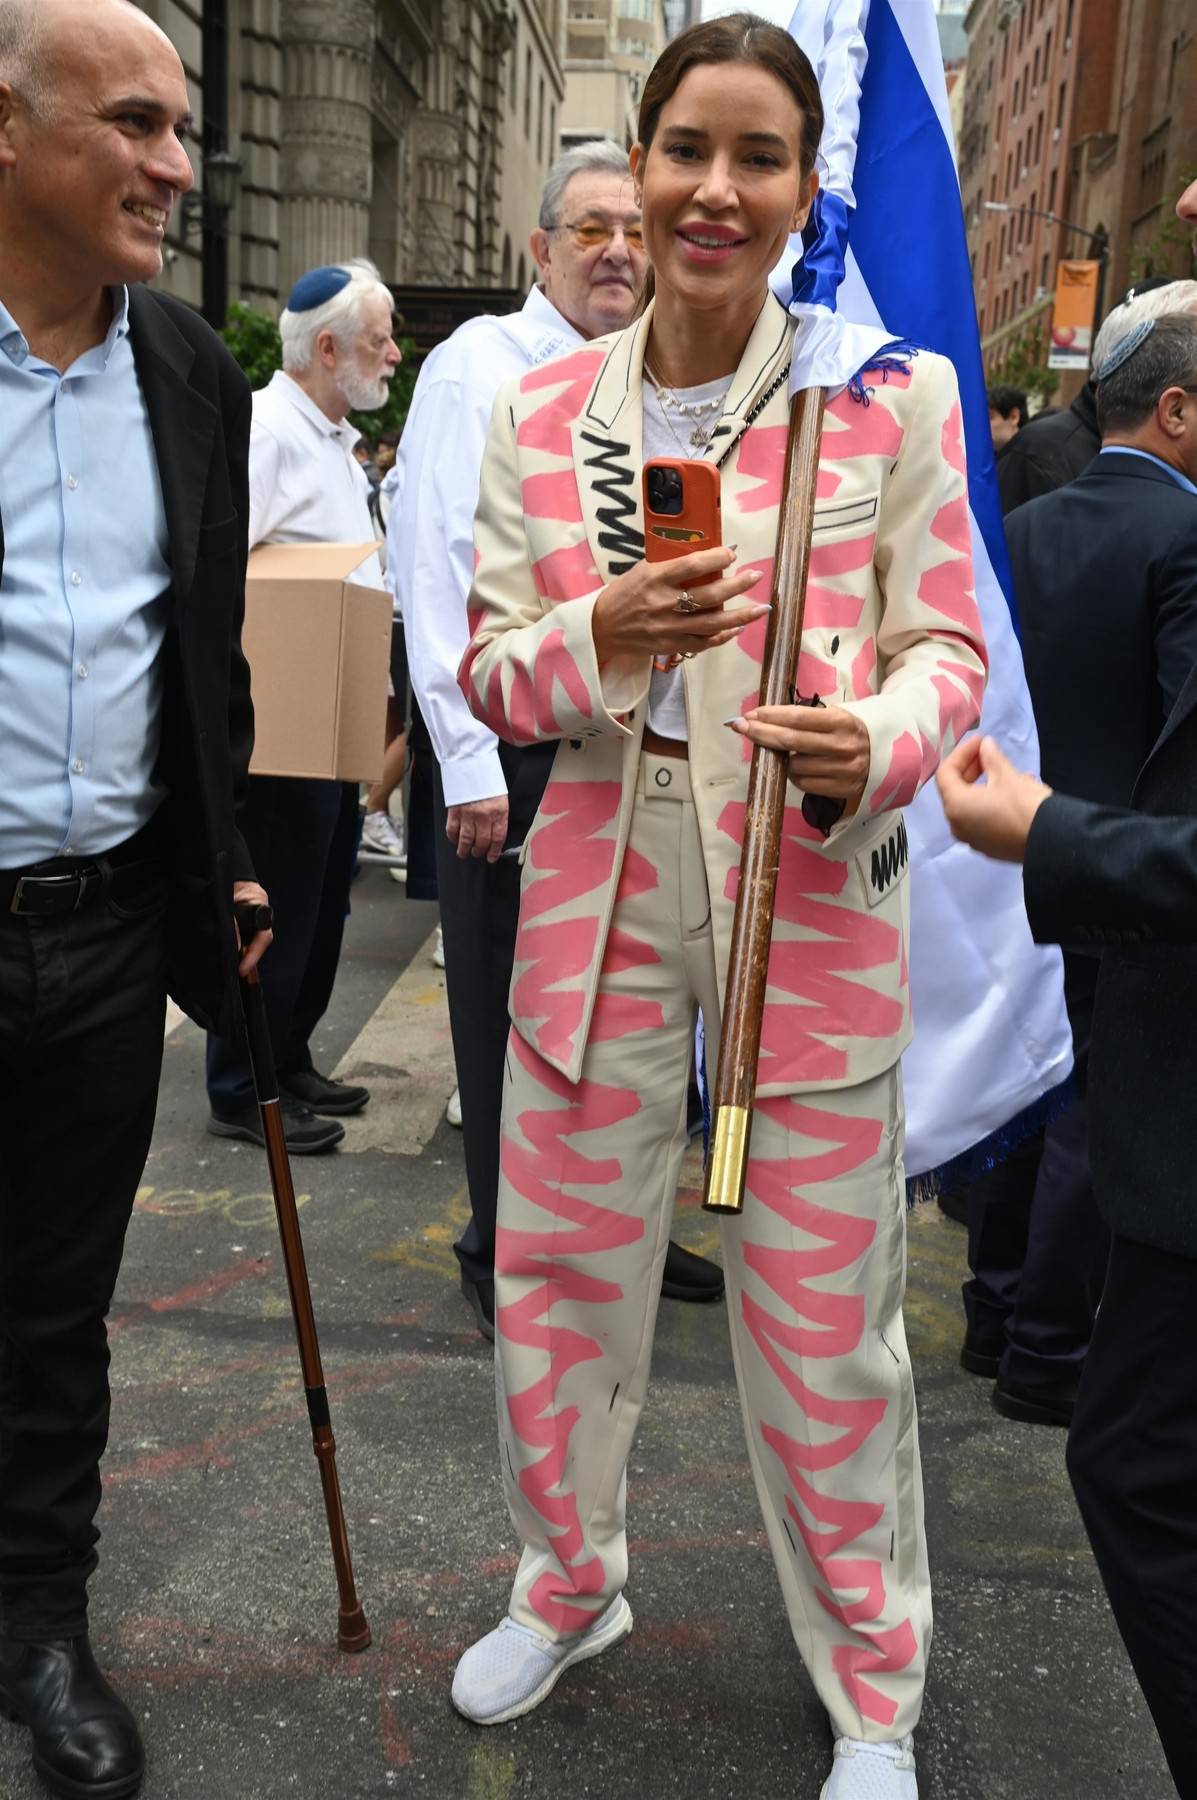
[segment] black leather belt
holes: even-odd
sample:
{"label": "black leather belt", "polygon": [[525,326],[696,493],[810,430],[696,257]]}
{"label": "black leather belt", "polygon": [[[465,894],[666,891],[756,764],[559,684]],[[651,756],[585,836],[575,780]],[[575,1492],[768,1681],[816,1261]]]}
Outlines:
{"label": "black leather belt", "polygon": [[61,917],[91,906],[110,891],[114,878],[137,866],[161,861],[161,832],[156,818],[129,840],[101,856],[88,858],[55,858],[21,869],[0,871],[0,910],[19,916],[50,918]]}

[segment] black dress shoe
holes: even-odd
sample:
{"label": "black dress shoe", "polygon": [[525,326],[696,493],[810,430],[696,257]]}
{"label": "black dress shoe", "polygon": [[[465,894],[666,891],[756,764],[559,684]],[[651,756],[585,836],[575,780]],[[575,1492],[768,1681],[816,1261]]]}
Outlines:
{"label": "black dress shoe", "polygon": [[463,1275],[461,1281],[461,1290],[472,1309],[481,1335],[490,1342],[495,1341],[495,1283],[493,1278],[485,1278],[474,1281]]}
{"label": "black dress shoe", "polygon": [[663,1274],[661,1292],[664,1297],[693,1302],[712,1302],[720,1300],[724,1293],[724,1278],[722,1270],[717,1265],[686,1250],[675,1242],[669,1241]]}
{"label": "black dress shoe", "polygon": [[86,1635],[28,1643],[0,1637],[0,1712],[31,1729],[33,1765],[52,1792],[69,1800],[120,1800],[135,1793],[144,1777],[144,1754],[133,1714],[98,1671]]}
{"label": "black dress shoe", "polygon": [[[335,1121],[320,1118],[308,1108],[284,1094],[281,1099],[284,1135],[288,1151],[294,1155],[312,1154],[331,1149],[342,1141],[345,1134],[344,1127]],[[211,1112],[207,1128],[212,1135],[251,1142],[264,1148],[265,1142],[259,1109],[256,1104],[221,1113]]]}
{"label": "black dress shoe", "polygon": [[1067,1428],[1071,1425],[1080,1380],[1048,1384],[1023,1385],[999,1377],[993,1390],[992,1401],[994,1408],[1005,1417],[1028,1424],[1043,1424]]}
{"label": "black dress shoe", "polygon": [[960,1365],[965,1371],[983,1378],[995,1380],[998,1375],[1002,1352],[1001,1347],[994,1348],[984,1340],[974,1338],[966,1334],[960,1354]]}
{"label": "black dress shoe", "polygon": [[359,1113],[369,1101],[370,1093],[366,1087],[343,1083],[322,1075],[314,1069],[306,1069],[279,1077],[280,1092],[291,1097],[315,1113],[337,1116],[346,1116]]}

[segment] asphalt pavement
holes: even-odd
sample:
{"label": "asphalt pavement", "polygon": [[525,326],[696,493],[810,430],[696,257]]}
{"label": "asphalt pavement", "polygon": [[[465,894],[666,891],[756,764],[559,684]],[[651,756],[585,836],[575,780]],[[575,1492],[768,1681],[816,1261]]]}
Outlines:
{"label": "asphalt pavement", "polygon": [[[358,1583],[374,1636],[370,1650],[348,1657],[335,1648],[336,1595],[263,1154],[206,1135],[202,1036],[186,1021],[170,1032],[155,1141],[133,1219],[111,1323],[114,1403],[91,1626],[99,1657],[139,1715],[147,1745],[146,1800],[379,1800],[392,1794],[442,1800],[641,1800],[642,1796],[816,1800],[830,1761],[827,1727],[789,1635],[747,1468],[722,1309],[662,1304],[650,1396],[628,1477],[634,1634],[613,1653],[572,1670],[540,1711],[512,1725],[480,1731],[451,1711],[448,1684],[459,1652],[503,1614],[516,1553],[497,1475],[492,1359],[459,1293],[451,1244],[466,1209],[461,1138],[442,1118],[453,1077],[441,977],[430,962],[435,911],[371,868],[356,887],[338,993],[317,1045],[319,1066],[363,1073],[375,1095],[338,1152],[294,1164]],[[1015,1425],[992,1413],[988,1386],[958,1369],[964,1233],[930,1205],[911,1215],[908,1325],[918,1387],[936,1614],[928,1698],[917,1743],[921,1800],[1166,1800],[1174,1793],[1107,1606],[1067,1484],[1063,1432]],[[20,1729],[0,1722],[0,1797],[41,1796]],[[699,1209],[695,1157],[684,1173],[674,1235],[695,1251],[715,1252],[716,1228]]]}

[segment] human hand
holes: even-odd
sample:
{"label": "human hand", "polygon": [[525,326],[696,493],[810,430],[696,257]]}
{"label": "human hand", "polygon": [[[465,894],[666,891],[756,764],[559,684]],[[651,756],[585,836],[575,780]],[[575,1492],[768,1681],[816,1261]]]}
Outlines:
{"label": "human hand", "polygon": [[[1020,771],[1006,758],[992,738],[971,737],[957,747],[940,766],[936,779],[947,821],[954,837],[993,859],[1022,863],[1031,824],[1040,806],[1053,790],[1033,776]],[[986,785],[978,785],[982,776]]]}
{"label": "human hand", "polygon": [[742,715],[726,722],[731,730],[755,743],[787,754],[789,780],[810,795],[843,801],[843,816],[852,816],[859,806],[867,784],[871,759],[871,747],[867,728],[855,714],[840,706],[779,705],[751,707]]}
{"label": "human hand", "polygon": [[495,862],[502,852],[507,835],[509,814],[508,796],[503,795],[447,808],[446,835],[453,844],[460,859],[475,858]]}
{"label": "human hand", "polygon": [[[238,942],[242,953],[239,965],[239,974],[243,977],[249,974],[259,963],[263,955],[273,941],[273,931],[269,929],[257,931],[247,945],[242,941],[238,926]],[[238,881],[233,884],[233,900],[235,909],[241,906],[270,905],[266,889],[256,882]]]}
{"label": "human hand", "polygon": [[[771,610],[767,603],[756,602],[740,607],[724,607],[756,584],[761,572],[753,567],[727,573],[735,559],[735,545],[693,552],[662,564],[643,561],[605,587],[597,598],[592,617],[593,638],[600,663],[617,656],[689,657],[733,640],[745,627]],[[718,576],[707,585],[695,586],[703,577]]]}

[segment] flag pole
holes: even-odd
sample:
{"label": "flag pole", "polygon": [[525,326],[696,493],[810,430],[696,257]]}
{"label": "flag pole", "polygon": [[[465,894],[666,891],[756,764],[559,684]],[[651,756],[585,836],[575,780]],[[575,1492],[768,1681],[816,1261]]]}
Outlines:
{"label": "flag pole", "polygon": [[[703,1205],[708,1212],[739,1213],[742,1208],[788,779],[787,754],[755,744],[753,748],[715,1088],[711,1144]],[[792,398],[780,510],[772,603],[763,655],[759,705],[792,705],[797,699],[796,679],[804,616],[825,398],[823,387],[800,389]],[[829,802],[834,817],[843,808],[836,802]]]}

